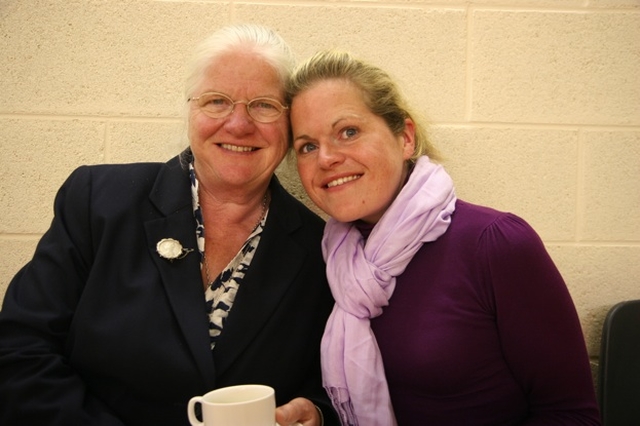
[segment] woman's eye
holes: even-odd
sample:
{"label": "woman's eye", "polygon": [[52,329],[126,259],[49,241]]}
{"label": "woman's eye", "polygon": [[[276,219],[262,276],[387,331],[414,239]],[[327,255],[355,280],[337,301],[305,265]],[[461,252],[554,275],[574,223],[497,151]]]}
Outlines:
{"label": "woman's eye", "polygon": [[225,106],[229,103],[227,99],[220,97],[210,97],[212,98],[207,98],[205,101],[205,105],[220,106]]}
{"label": "woman's eye", "polygon": [[355,137],[358,133],[358,130],[355,128],[351,127],[343,130],[341,134],[343,138],[348,139]]}
{"label": "woman's eye", "polygon": [[305,154],[315,150],[317,148],[314,144],[308,143],[304,143],[299,147],[298,152],[302,154]]}
{"label": "woman's eye", "polygon": [[256,109],[269,110],[277,110],[277,108],[275,104],[271,102],[267,101],[258,101],[256,102],[251,104],[251,108],[252,107]]}

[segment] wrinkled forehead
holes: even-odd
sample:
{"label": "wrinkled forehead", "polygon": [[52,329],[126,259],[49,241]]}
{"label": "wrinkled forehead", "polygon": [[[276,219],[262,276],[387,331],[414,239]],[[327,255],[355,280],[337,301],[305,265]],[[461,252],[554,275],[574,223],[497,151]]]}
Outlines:
{"label": "wrinkled forehead", "polygon": [[211,60],[207,67],[203,70],[201,79],[194,90],[199,91],[217,91],[233,97],[241,95],[245,95],[251,98],[259,96],[267,96],[281,99],[284,92],[284,82],[276,69],[264,57],[248,52],[228,52],[217,56]]}

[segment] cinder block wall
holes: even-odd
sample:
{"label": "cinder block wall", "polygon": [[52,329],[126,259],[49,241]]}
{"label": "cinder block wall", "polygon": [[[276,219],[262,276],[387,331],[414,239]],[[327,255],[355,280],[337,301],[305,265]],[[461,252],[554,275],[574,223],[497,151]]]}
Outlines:
{"label": "cinder block wall", "polygon": [[[276,28],[290,43],[301,59],[324,47],[343,47],[384,67],[398,78],[412,101],[432,124],[431,136],[447,157],[445,165],[454,178],[460,198],[516,213],[529,221],[539,232],[565,278],[577,307],[594,365],[597,360],[600,330],[607,310],[618,301],[640,297],[640,0],[510,0],[266,1],[177,1],[1,0],[0,11],[0,297],[11,278],[31,256],[36,243],[51,221],[54,193],[72,169],[81,164],[167,160],[180,149],[183,66],[192,46],[218,27],[233,22],[253,21]],[[284,163],[279,172],[288,187],[308,203],[292,169]]]}

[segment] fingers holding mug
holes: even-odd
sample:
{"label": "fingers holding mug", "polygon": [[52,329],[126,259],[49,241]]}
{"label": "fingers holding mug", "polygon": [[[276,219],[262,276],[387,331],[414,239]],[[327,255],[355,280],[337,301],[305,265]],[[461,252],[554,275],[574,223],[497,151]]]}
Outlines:
{"label": "fingers holding mug", "polygon": [[321,424],[319,412],[315,405],[309,400],[305,398],[295,398],[288,403],[276,408],[276,418],[278,426],[320,426]]}

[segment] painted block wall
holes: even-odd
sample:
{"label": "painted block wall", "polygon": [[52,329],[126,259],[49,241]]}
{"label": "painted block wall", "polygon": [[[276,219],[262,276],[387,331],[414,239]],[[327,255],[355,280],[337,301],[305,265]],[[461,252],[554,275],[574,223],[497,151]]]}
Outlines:
{"label": "painted block wall", "polygon": [[[11,278],[32,255],[34,247],[52,219],[52,202],[57,189],[73,169],[82,164],[168,160],[182,149],[182,82],[185,62],[194,44],[222,25],[237,22],[258,22],[274,28],[289,41],[300,60],[325,47],[343,47],[385,68],[398,79],[411,100],[431,123],[430,135],[446,157],[445,166],[453,177],[460,198],[514,213],[526,219],[538,231],[566,281],[577,308],[594,366],[597,362],[600,332],[605,314],[618,301],[640,298],[640,0],[524,0],[250,1],[189,1],[1,0],[0,5],[0,269],[0,298]],[[283,162],[278,172],[290,191],[309,204],[291,166]]]}

